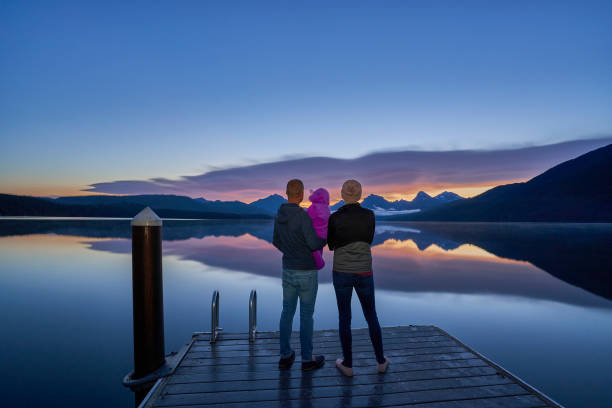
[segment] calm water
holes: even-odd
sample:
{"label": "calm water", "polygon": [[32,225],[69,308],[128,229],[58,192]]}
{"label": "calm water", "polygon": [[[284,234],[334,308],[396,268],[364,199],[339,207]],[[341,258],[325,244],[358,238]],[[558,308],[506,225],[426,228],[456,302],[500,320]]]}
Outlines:
{"label": "calm water", "polygon": [[[568,407],[612,407],[612,278],[612,225],[391,223],[378,225],[373,250],[378,312],[382,325],[433,324],[443,328]],[[0,220],[0,355],[4,373],[0,382],[2,401],[9,406],[133,406],[133,395],[121,385],[122,376],[132,369],[131,306],[131,249],[129,221]],[[177,350],[195,331],[209,329],[211,291],[221,290],[220,325],[230,331],[246,331],[248,324],[248,298],[251,288],[258,289],[259,330],[276,330],[281,305],[280,254],[271,246],[272,226],[271,222],[165,221],[163,233],[165,318],[167,351]],[[337,320],[330,268],[322,269],[315,315],[316,329],[336,328]],[[366,327],[363,317],[356,311],[352,327]]]}

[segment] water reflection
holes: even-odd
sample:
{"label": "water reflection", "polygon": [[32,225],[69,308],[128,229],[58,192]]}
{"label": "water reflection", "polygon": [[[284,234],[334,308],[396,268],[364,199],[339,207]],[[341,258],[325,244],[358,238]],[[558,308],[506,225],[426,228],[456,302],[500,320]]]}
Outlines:
{"label": "water reflection", "polygon": [[[453,223],[380,223],[377,227],[373,245],[374,264],[377,288],[407,292],[489,293],[550,300],[587,306],[611,307],[612,303],[602,298],[612,299],[612,286],[607,272],[612,262],[612,226],[608,224],[527,224]],[[273,224],[268,221],[181,221],[169,220],[164,223],[164,254],[214,267],[272,277],[279,277],[280,254],[271,244]],[[84,241],[93,250],[128,254],[131,250],[129,221],[66,221],[0,221],[0,236],[49,233],[97,238]],[[331,254],[325,250],[326,268],[319,274],[322,283],[331,281]],[[575,287],[576,286],[598,295],[593,296]]]}
{"label": "water reflection", "polygon": [[[612,264],[612,225],[560,224],[507,224],[381,223],[377,228],[373,250],[379,317],[383,325],[414,324],[437,324],[568,406],[612,407],[607,370],[612,363],[609,342],[612,335],[610,280],[607,274]],[[119,384],[121,377],[133,367],[131,331],[131,249],[129,220],[113,221],[56,220],[16,221],[0,220],[0,324],[7,330],[0,330],[0,358],[11,373],[1,389],[6,406],[126,406],[133,402],[131,393]],[[245,330],[248,324],[247,302],[250,289],[259,289],[259,328],[274,331],[278,326],[280,287],[280,254],[271,246],[272,224],[268,221],[164,221],[164,299],[167,351],[179,349],[194,331],[210,327],[210,293],[217,288],[222,292],[221,320],[227,331]],[[329,266],[321,272],[315,322],[316,329],[330,329],[338,324]],[[353,318],[354,327],[365,327],[364,318],[356,313]],[[567,372],[573,372],[572,387],[567,386]],[[331,265],[331,254],[326,250],[326,259]],[[39,393],[28,392],[33,386]]]}

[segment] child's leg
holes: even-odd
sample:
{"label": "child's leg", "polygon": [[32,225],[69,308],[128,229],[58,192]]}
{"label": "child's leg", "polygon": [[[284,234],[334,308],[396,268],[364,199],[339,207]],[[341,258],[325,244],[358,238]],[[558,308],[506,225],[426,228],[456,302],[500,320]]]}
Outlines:
{"label": "child's leg", "polygon": [[318,250],[312,252],[317,268],[318,269],[322,269],[325,265],[325,263],[322,256],[322,250]]}

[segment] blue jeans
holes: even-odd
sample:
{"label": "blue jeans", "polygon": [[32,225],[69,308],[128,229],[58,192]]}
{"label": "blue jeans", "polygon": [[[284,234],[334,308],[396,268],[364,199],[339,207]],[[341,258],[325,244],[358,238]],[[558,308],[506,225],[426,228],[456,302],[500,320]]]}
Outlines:
{"label": "blue jeans", "polygon": [[344,358],[344,365],[347,367],[352,367],[352,345],[351,322],[351,300],[353,289],[354,288],[361,304],[363,313],[368,325],[370,338],[375,352],[377,363],[384,363],[382,335],[375,307],[375,301],[373,275],[365,276],[349,273],[333,272],[333,283],[336,295],[337,303],[339,314],[339,332]]}
{"label": "blue jeans", "polygon": [[287,357],[293,353],[290,343],[292,328],[293,319],[297,306],[298,297],[300,301],[300,337],[302,361],[311,361],[312,357],[313,316],[318,286],[318,270],[299,270],[283,269],[282,277],[283,297],[283,308],[280,320],[280,351],[281,357]]}

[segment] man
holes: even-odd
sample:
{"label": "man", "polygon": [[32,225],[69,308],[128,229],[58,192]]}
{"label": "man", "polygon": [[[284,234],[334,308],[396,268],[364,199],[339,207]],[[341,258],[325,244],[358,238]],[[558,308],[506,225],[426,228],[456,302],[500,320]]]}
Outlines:
{"label": "man", "polygon": [[280,352],[279,369],[289,369],[295,360],[295,352],[290,346],[293,318],[296,310],[298,297],[300,301],[300,335],[302,366],[302,371],[317,369],[323,366],[325,361],[324,356],[312,356],[313,316],[318,286],[318,272],[312,252],[323,248],[327,240],[319,238],[314,229],[310,217],[298,204],[303,200],[304,187],[302,181],[295,179],[288,182],[286,190],[288,203],[281,205],[275,219],[273,245],[283,253],[282,266],[283,308],[280,321]]}
{"label": "man", "polygon": [[381,330],[375,307],[374,284],[373,280],[371,248],[375,230],[375,219],[373,211],[361,207],[358,201],[361,197],[362,191],[361,184],[355,180],[348,180],[342,185],[341,196],[346,203],[330,217],[328,223],[328,243],[329,249],[334,251],[333,266],[333,283],[336,295],[339,314],[339,332],[344,358],[336,360],[336,366],[345,376],[353,376],[351,321],[351,297],[354,289],[360,301],[363,313],[368,325],[370,337],[378,364],[377,368],[380,373],[386,372],[389,362],[384,356]]}

